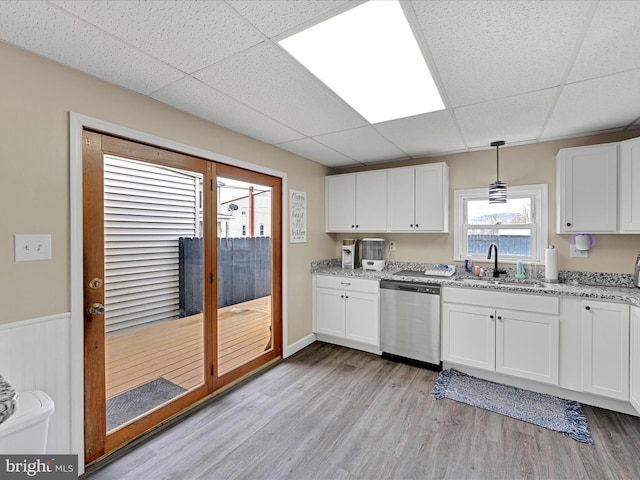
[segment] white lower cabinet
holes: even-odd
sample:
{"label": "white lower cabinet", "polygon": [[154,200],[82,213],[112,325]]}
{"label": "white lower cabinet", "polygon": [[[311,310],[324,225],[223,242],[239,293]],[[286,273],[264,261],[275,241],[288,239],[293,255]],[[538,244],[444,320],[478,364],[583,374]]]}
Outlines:
{"label": "white lower cabinet", "polygon": [[559,301],[557,297],[465,289],[443,288],[442,343],[443,360],[455,363],[556,385],[558,384],[559,359]]}
{"label": "white lower cabinet", "polygon": [[316,275],[314,301],[315,305],[314,326],[314,332],[320,334],[377,347],[379,346],[379,282],[375,280],[367,280],[350,277]]}
{"label": "white lower cabinet", "polygon": [[496,372],[503,373],[557,385],[558,383],[559,361],[559,317],[550,315],[534,314],[499,309],[496,313]]}
{"label": "white lower cabinet", "polygon": [[582,360],[582,391],[596,394],[629,402],[629,368],[630,364],[629,335],[629,305],[590,300],[582,300],[582,346],[581,350]]}
{"label": "white lower cabinet", "polygon": [[640,413],[640,307],[632,306],[630,314],[630,397],[630,401],[633,407]]}
{"label": "white lower cabinet", "polygon": [[495,329],[494,310],[461,304],[443,303],[442,308],[442,352],[443,360],[488,370],[495,370]]}

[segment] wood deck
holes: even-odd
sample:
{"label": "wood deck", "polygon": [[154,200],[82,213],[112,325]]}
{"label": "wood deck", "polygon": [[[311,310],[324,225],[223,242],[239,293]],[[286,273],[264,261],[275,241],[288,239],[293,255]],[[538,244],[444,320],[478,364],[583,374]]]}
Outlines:
{"label": "wood deck", "polygon": [[[203,383],[204,379],[203,332],[203,315],[199,314],[128,332],[122,332],[108,335],[106,341],[106,396],[109,398],[159,377],[164,377],[188,390]],[[271,334],[271,297],[267,296],[218,310],[218,322],[219,340],[218,345],[219,359],[216,363],[219,374],[229,371],[262,353],[270,346]]]}

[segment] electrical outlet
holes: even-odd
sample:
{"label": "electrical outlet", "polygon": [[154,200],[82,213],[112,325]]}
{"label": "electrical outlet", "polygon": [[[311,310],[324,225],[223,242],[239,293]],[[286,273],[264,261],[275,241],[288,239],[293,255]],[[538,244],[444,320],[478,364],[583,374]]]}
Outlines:
{"label": "electrical outlet", "polygon": [[578,250],[575,245],[571,245],[570,248],[570,257],[573,258],[588,258],[589,254],[589,250]]}
{"label": "electrical outlet", "polygon": [[396,249],[396,243],[395,241],[391,241],[389,244],[389,251],[395,251]]}
{"label": "electrical outlet", "polygon": [[24,235],[16,234],[14,237],[14,248],[15,262],[26,261],[50,260],[52,258],[51,251],[51,234]]}

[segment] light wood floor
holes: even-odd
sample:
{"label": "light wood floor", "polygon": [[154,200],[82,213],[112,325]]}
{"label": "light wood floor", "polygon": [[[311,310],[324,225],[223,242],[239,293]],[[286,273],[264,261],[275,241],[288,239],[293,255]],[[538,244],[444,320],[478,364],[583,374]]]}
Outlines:
{"label": "light wood floor", "polygon": [[[107,399],[159,377],[164,377],[188,390],[203,383],[203,316],[199,314],[128,332],[124,332],[108,335],[106,342],[106,377]],[[267,296],[247,302],[219,309],[218,314],[219,342],[217,367],[220,374],[231,370],[260,354],[266,349],[271,337],[271,297]]]}
{"label": "light wood floor", "polygon": [[183,480],[296,479],[420,479],[640,479],[640,418],[633,417],[583,405],[595,445],[586,445],[545,429],[450,400],[432,400],[430,394],[438,373],[392,362],[371,354],[317,342],[209,403],[177,424],[155,435],[123,456],[87,477],[93,480],[179,479]]}

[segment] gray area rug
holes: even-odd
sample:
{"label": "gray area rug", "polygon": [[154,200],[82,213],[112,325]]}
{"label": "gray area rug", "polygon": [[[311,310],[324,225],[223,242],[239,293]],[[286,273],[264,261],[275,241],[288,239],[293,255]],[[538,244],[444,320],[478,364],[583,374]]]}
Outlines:
{"label": "gray area rug", "polygon": [[566,400],[546,394],[542,394],[484,380],[453,370],[446,370],[441,372],[433,388],[432,396],[435,400],[446,398],[477,407],[560,432],[564,435],[580,442],[592,444],[586,419],[578,402]]}
{"label": "gray area rug", "polygon": [[160,377],[149,382],[115,396],[107,400],[107,431],[114,429],[183,393],[185,389],[174,383],[164,378]]}

